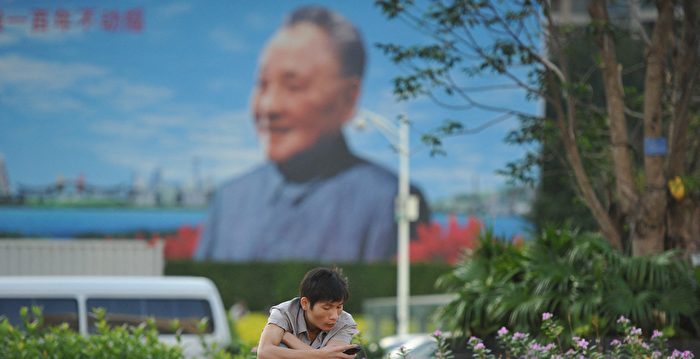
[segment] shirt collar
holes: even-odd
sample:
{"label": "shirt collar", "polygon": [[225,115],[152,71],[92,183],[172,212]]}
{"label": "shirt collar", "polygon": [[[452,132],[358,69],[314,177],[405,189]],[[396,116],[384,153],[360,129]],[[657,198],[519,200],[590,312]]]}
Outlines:
{"label": "shirt collar", "polygon": [[330,177],[358,162],[360,160],[350,152],[345,139],[341,132],[321,138],[314,146],[293,156],[285,162],[279,163],[276,166],[278,170],[285,180],[291,182],[304,182],[315,179]]}

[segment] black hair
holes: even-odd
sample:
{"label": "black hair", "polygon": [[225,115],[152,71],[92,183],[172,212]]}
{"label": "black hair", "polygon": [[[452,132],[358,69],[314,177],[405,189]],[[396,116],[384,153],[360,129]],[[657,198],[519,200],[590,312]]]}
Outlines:
{"label": "black hair", "polygon": [[298,8],[291,13],[284,21],[283,26],[288,28],[301,23],[310,23],[324,30],[329,37],[332,43],[336,48],[341,64],[341,71],[343,76],[355,76],[361,79],[364,72],[366,57],[366,53],[361,35],[356,27],[341,15],[324,7],[311,5]]}
{"label": "black hair", "polygon": [[347,279],[339,268],[330,268],[318,267],[307,272],[300,284],[299,293],[299,297],[305,297],[309,300],[311,308],[317,302],[322,301],[337,302],[341,302],[345,303],[349,297],[349,293]]}

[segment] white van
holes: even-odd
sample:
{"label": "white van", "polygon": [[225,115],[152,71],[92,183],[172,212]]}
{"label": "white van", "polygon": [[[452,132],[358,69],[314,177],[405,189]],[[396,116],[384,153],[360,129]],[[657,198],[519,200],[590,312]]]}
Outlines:
{"label": "white van", "polygon": [[96,332],[95,318],[92,314],[94,308],[103,308],[107,311],[106,319],[109,325],[137,325],[150,317],[154,318],[159,331],[159,336],[164,343],[176,344],[175,336],[171,326],[172,320],[178,319],[183,330],[181,338],[185,356],[190,357],[197,356],[203,352],[197,332],[198,321],[207,317],[208,325],[203,336],[208,343],[216,343],[220,348],[230,344],[230,331],[221,299],[216,287],[209,279],[198,277],[117,277],[91,276],[69,277],[56,276],[36,277],[15,276],[17,277],[0,277],[0,317],[7,317],[13,325],[20,324],[20,307],[42,306],[44,319],[47,325],[66,322],[72,329],[84,335]]}

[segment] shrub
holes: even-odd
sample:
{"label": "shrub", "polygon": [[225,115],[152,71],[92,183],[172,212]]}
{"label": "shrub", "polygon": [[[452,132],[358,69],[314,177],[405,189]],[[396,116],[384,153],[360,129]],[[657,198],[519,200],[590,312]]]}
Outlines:
{"label": "shrub", "polygon": [[440,286],[450,292],[457,293],[457,298],[442,309],[440,315],[446,327],[457,334],[484,336],[495,334],[500,326],[507,325],[518,331],[538,334],[539,313],[547,311],[566,320],[565,334],[579,336],[604,335],[614,329],[614,322],[609,318],[628,317],[646,331],[660,327],[670,334],[695,335],[700,331],[696,320],[700,307],[697,295],[697,286],[692,270],[674,251],[647,257],[628,257],[611,248],[605,240],[594,234],[549,228],[521,247],[495,240],[488,231],[480,238],[479,245],[472,255],[456,266],[452,272],[440,279]]}
{"label": "shrub", "polygon": [[40,309],[36,306],[31,309],[34,318],[30,318],[27,307],[23,307],[20,313],[23,323],[21,328],[13,327],[6,318],[0,322],[0,358],[38,358],[42,357],[61,358],[160,358],[169,359],[182,358],[182,349],[176,346],[169,346],[158,341],[158,334],[153,320],[136,327],[121,326],[110,329],[104,319],[104,312],[98,313],[97,333],[86,337],[71,330],[66,323],[56,326],[44,327]]}
{"label": "shrub", "polygon": [[236,320],[233,327],[238,335],[242,343],[251,346],[256,346],[263,330],[267,322],[268,314],[256,312],[251,312]]}
{"label": "shrub", "polygon": [[[562,340],[563,327],[556,321],[551,313],[545,312],[542,316],[541,331],[545,337],[541,340],[532,339],[528,333],[515,332],[511,333],[507,328],[503,327],[498,331],[498,342],[506,357],[513,358],[556,358],[560,359],[571,358],[588,358],[599,359],[611,357],[616,358],[650,358],[654,359],[667,358],[673,359],[678,358],[690,359],[695,356],[689,351],[682,352],[678,350],[669,351],[666,338],[662,332],[655,330],[649,337],[643,337],[641,329],[632,325],[630,320],[622,315],[617,321],[618,330],[625,335],[621,339],[613,339],[606,345],[599,339],[588,339],[576,336],[571,337],[570,340]],[[495,359],[496,357],[484,344],[482,340],[476,337],[471,337],[467,342],[469,347],[473,352],[473,357],[481,359]],[[440,358],[445,348],[439,345],[441,337],[437,336],[438,345],[435,357]],[[563,344],[570,342],[570,345]]]}
{"label": "shrub", "polygon": [[[7,318],[0,321],[0,358],[12,359],[17,358],[60,358],[110,359],[114,358],[145,359],[155,358],[164,359],[183,359],[182,348],[177,345],[171,346],[159,341],[155,323],[152,319],[135,327],[126,325],[110,327],[105,320],[105,310],[98,310],[94,313],[97,318],[97,332],[88,336],[84,336],[70,329],[66,323],[55,326],[44,326],[43,318],[39,307],[32,307],[30,316],[28,308],[23,307],[20,312],[22,324],[16,327],[11,324]],[[224,350],[204,344],[206,358],[219,359],[232,358]],[[205,322],[200,326],[206,326]]]}

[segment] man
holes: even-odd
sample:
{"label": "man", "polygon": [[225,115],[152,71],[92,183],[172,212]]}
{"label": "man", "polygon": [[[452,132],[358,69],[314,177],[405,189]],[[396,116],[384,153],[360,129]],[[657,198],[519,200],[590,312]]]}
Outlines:
{"label": "man", "polygon": [[[394,199],[397,193],[396,177],[393,173],[351,153],[342,134],[342,126],[353,117],[360,91],[365,61],[365,50],[358,31],[343,17],[322,7],[310,6],[295,10],[268,43],[259,60],[259,74],[250,100],[257,132],[269,161],[250,172],[225,184],[216,194],[194,258],[233,261],[290,259],[336,261],[373,261],[392,258],[396,251],[396,224],[394,218]],[[421,200],[423,221],[429,216],[425,203]]]}
{"label": "man", "polygon": [[271,308],[267,324],[263,330],[257,349],[258,357],[262,359],[273,358],[279,359],[290,358],[353,358],[354,356],[342,352],[355,346],[349,344],[352,338],[357,332],[357,326],[351,315],[343,310],[343,305],[349,297],[349,293],[346,279],[338,269],[316,268],[306,273],[300,285],[298,297]]}

